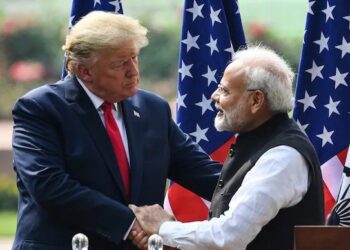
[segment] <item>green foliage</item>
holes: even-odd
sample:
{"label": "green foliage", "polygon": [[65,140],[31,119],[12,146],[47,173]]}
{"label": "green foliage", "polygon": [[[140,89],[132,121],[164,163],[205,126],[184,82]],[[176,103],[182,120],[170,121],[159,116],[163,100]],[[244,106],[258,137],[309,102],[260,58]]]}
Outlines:
{"label": "green foliage", "polygon": [[0,211],[0,237],[12,237],[15,235],[17,218],[17,212],[13,211]]}
{"label": "green foliage", "polygon": [[16,101],[19,97],[24,95],[27,92],[35,87],[39,86],[41,84],[37,83],[13,84],[5,83],[0,81],[0,119],[12,119],[11,114],[13,106]]}
{"label": "green foliage", "polygon": [[149,45],[141,51],[140,60],[140,64],[141,76],[149,81],[155,81],[164,79],[176,76],[177,74],[178,56],[179,52],[180,34],[179,27],[170,27],[170,28],[158,30],[154,29],[150,29],[148,37],[149,37]]}
{"label": "green foliage", "polygon": [[2,37],[2,45],[3,51],[7,65],[10,65],[18,61],[32,61],[39,62],[45,65],[46,70],[49,75],[59,75],[57,71],[57,66],[62,64],[63,53],[60,48],[63,42],[61,36],[60,26],[58,25],[47,27],[46,23],[38,22],[27,26],[20,27],[14,33]]}
{"label": "green foliage", "polygon": [[270,29],[273,32],[275,36],[281,39],[285,39],[281,42],[283,42],[291,38],[303,36],[306,19],[308,5],[308,1],[302,0],[238,0],[242,22],[246,25],[252,22],[257,22],[262,23]]}
{"label": "green foliage", "polygon": [[6,176],[0,175],[0,211],[5,210],[11,210],[16,211],[18,206],[18,193],[15,181],[12,179]]}
{"label": "green foliage", "polygon": [[[8,17],[0,22],[0,115],[0,119],[10,119],[12,107],[18,97],[22,96],[28,91],[46,82],[52,82],[52,79],[59,80],[63,61],[63,53],[61,49],[63,42],[63,31],[66,24],[62,24],[62,20],[56,20],[44,21],[34,16],[18,19]],[[29,63],[36,63],[42,70],[33,68]],[[24,81],[17,80],[19,75],[23,78],[28,77],[28,80]]]}

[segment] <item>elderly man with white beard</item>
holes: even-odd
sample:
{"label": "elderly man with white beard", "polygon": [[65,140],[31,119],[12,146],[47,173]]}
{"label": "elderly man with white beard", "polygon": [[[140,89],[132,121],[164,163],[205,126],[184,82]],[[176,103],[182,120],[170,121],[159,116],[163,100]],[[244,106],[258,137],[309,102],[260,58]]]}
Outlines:
{"label": "elderly man with white beard", "polygon": [[[293,250],[293,231],[295,225],[319,225],[324,223],[322,180],[318,158],[309,140],[293,119],[288,117],[288,113],[293,107],[292,85],[294,74],[286,62],[272,50],[262,47],[253,47],[237,52],[225,71],[217,90],[211,95],[218,112],[214,122],[217,130],[234,132],[238,134],[236,143],[231,146],[211,202],[208,221],[184,223],[177,222],[158,205],[141,207],[130,206],[143,229],[148,234],[158,233],[163,237],[165,245],[185,249],[204,249]],[[134,240],[141,248],[144,241],[143,236],[134,234]]]}

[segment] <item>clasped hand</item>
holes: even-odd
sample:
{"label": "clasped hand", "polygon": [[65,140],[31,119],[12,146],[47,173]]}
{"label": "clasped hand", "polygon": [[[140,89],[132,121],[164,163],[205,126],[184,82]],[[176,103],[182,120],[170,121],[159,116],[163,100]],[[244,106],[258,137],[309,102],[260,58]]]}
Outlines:
{"label": "clasped hand", "polygon": [[163,223],[167,221],[171,221],[175,220],[173,216],[168,213],[160,206],[158,204],[150,206],[146,206],[138,207],[132,204],[128,206],[132,210],[136,217],[136,220],[132,228],[128,237],[133,243],[135,245],[140,249],[147,250],[147,242],[149,237],[153,234],[158,234],[160,227]]}

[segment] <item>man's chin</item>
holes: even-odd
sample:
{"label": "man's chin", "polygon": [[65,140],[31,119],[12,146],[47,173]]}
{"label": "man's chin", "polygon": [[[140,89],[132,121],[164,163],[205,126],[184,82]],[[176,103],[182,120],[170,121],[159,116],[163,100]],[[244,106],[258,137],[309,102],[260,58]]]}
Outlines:
{"label": "man's chin", "polygon": [[139,90],[138,85],[134,85],[134,86],[128,89],[128,96],[130,97],[136,95],[136,94],[138,91]]}
{"label": "man's chin", "polygon": [[221,118],[217,116],[215,118],[214,125],[217,131],[221,132],[225,131],[225,121],[224,123],[222,116]]}

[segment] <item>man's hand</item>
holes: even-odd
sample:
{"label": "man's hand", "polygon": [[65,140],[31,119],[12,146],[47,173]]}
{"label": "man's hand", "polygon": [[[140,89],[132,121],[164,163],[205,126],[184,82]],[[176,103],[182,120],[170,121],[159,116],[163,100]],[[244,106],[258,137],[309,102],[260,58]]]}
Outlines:
{"label": "man's hand", "polygon": [[159,232],[160,227],[163,223],[167,221],[171,221],[175,220],[173,216],[166,212],[162,207],[157,204],[156,205],[148,206],[138,207],[134,205],[129,205],[129,207],[134,213],[138,222],[144,231],[149,235],[155,234]]}
{"label": "man's hand", "polygon": [[133,225],[128,236],[128,239],[132,241],[132,243],[140,249],[148,250],[147,249],[147,244],[149,236],[143,231],[140,225],[136,219]]}

